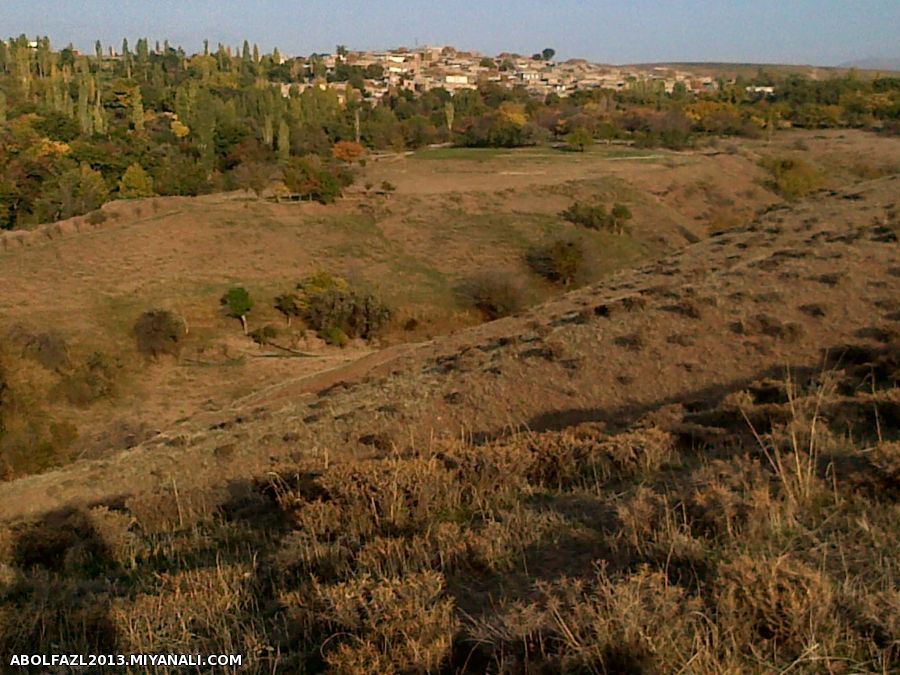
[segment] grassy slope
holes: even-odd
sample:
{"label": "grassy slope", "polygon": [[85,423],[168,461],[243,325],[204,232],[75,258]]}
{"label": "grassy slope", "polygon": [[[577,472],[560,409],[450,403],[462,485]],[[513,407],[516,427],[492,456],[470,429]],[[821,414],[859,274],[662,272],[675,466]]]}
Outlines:
{"label": "grassy slope", "polygon": [[[900,486],[900,375],[897,177],[771,212],[750,225],[526,313],[399,353],[378,372],[346,375],[347,384],[276,400],[262,397],[226,416],[188,422],[159,441],[103,464],[89,463],[0,487],[4,511],[33,512],[0,534],[0,651],[242,652],[254,671],[390,672],[425,670],[452,672],[887,672],[900,668],[900,606],[896,572]],[[525,421],[534,433],[505,433]]]}
{"label": "grassy slope", "polygon": [[[691,220],[712,192],[681,201],[650,193],[635,181],[689,184],[697,180],[697,171],[734,176],[754,169],[745,158],[719,172],[716,158],[678,157],[637,162],[606,161],[623,150],[600,147],[584,155],[541,148],[478,154],[486,160],[472,161],[467,150],[425,151],[445,153],[440,161],[412,158],[372,163],[366,170],[373,180],[391,179],[400,191],[389,200],[352,196],[337,206],[262,203],[229,195],[110,203],[107,222],[93,225],[84,217],[33,231],[0,235],[0,318],[22,337],[54,331],[68,342],[71,366],[61,373],[46,372],[34,363],[16,361],[24,340],[6,340],[13,390],[30,392],[18,407],[37,418],[16,426],[0,452],[9,459],[0,471],[13,477],[81,457],[98,457],[129,447],[198,409],[221,408],[270,382],[301,377],[367,353],[361,346],[338,356],[303,338],[299,325],[281,341],[317,355],[316,359],[275,359],[240,338],[235,322],[221,317],[217,300],[231,283],[245,284],[257,300],[250,326],[283,325],[270,300],[306,274],[322,269],[348,275],[381,292],[398,312],[394,341],[418,340],[471,325],[479,319],[459,306],[453,289],[467,276],[486,270],[519,278],[527,301],[538,302],[560,292],[528,274],[522,254],[531,245],[559,235],[578,235],[589,251],[585,280],[595,279],[685,243],[685,233],[699,237],[704,229]],[[173,309],[188,319],[190,333],[181,363],[147,366],[136,356],[129,331],[140,312],[159,306]],[[576,199],[628,202],[635,214],[633,235],[624,237],[579,230],[559,219],[558,213]],[[96,379],[88,364],[98,352],[108,367],[101,386],[77,405],[69,405],[62,380]],[[746,204],[762,203],[773,196],[762,191]],[[410,332],[398,330],[412,317],[419,327]],[[27,449],[38,443],[47,449],[38,454]]]}

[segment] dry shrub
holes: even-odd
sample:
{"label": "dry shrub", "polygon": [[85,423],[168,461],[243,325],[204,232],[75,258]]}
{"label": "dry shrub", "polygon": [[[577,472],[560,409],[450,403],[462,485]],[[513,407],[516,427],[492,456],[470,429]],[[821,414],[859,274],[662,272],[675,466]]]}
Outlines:
{"label": "dry shrub", "polygon": [[69,348],[64,338],[56,332],[45,332],[27,336],[22,354],[28,356],[47,369],[60,373],[65,372],[70,366]]}
{"label": "dry shrub", "polygon": [[877,480],[886,491],[895,494],[900,493],[900,442],[880,442],[867,457]]}
{"label": "dry shrub", "polygon": [[397,577],[434,568],[445,573],[458,568],[466,558],[469,550],[469,534],[463,531],[457,523],[445,522],[437,525],[425,533],[406,538],[394,537],[376,537],[361,548],[355,556],[354,565],[356,571],[363,574],[369,574],[376,578]]}
{"label": "dry shrub", "polygon": [[453,599],[443,597],[444,576],[433,570],[399,577],[377,578],[365,575],[337,584],[325,585],[313,580],[307,600],[298,593],[289,594],[285,599],[290,615],[313,633],[334,636],[322,647],[325,659],[332,672],[352,674],[379,674],[436,671],[449,655],[456,624],[453,614]]}
{"label": "dry shrub", "polygon": [[533,247],[526,252],[526,260],[531,270],[552,282],[568,286],[577,279],[586,257],[585,247],[579,239],[559,238],[542,245]]}
{"label": "dry shrub", "polygon": [[552,584],[539,584],[540,603],[512,605],[492,618],[474,622],[470,634],[475,641],[489,645],[506,667],[505,672],[571,672],[604,673],[674,672],[707,657],[708,630],[701,612],[701,600],[686,595],[683,589],[670,585],[662,573],[643,567],[623,578],[613,579],[602,570],[591,585],[579,580],[564,579]]}
{"label": "dry shrub", "polygon": [[618,529],[615,533],[617,547],[626,561],[648,563],[665,574],[670,583],[697,590],[710,573],[708,546],[702,541],[695,538],[691,532],[683,507],[678,501],[641,485],[636,490],[632,498],[623,500],[617,505]]}
{"label": "dry shrub", "polygon": [[461,502],[469,511],[483,515],[490,515],[498,509],[504,509],[515,503],[528,488],[528,472],[531,458],[527,446],[515,438],[507,442],[476,446],[464,443],[454,442],[444,446],[435,455],[454,476],[459,486]]}
{"label": "dry shrub", "polygon": [[102,399],[109,399],[115,397],[119,390],[119,379],[121,372],[121,364],[117,361],[100,352],[93,352],[86,361],[66,374],[54,387],[53,392],[56,396],[64,399],[74,406],[87,407]]}
{"label": "dry shrub", "polygon": [[734,331],[740,334],[749,336],[762,335],[784,340],[788,342],[796,342],[804,333],[802,326],[793,322],[784,322],[777,318],[763,314],[758,314],[742,320],[734,325]]}
{"label": "dry shrub", "polygon": [[273,559],[274,567],[280,576],[286,579],[304,579],[312,575],[321,580],[335,580],[346,577],[353,571],[353,550],[346,538],[331,540],[319,537],[307,531],[296,531],[286,535]]}
{"label": "dry shrub", "polygon": [[398,459],[360,461],[352,465],[337,465],[330,468],[317,479],[317,483],[340,509],[340,521],[344,533],[350,536],[366,537],[378,532],[387,534],[419,531],[435,520],[435,514],[451,514],[461,506],[460,486],[452,474],[435,459]]}
{"label": "dry shrub", "polygon": [[89,213],[86,217],[86,221],[90,224],[96,226],[102,224],[108,220],[108,214],[100,210],[96,210]]}
{"label": "dry shrub", "polygon": [[107,591],[94,580],[76,581],[62,578],[41,568],[34,571],[9,590],[10,600],[15,596],[16,602],[7,602],[0,606],[0,648],[7,654],[54,653],[114,653],[118,647],[108,611],[109,597]]}
{"label": "dry shrub", "polygon": [[758,463],[745,456],[728,460],[715,460],[695,473],[695,486],[685,500],[685,506],[690,519],[691,531],[699,535],[727,540],[738,536],[753,539],[765,533],[765,529],[777,507],[770,488],[771,477]]}
{"label": "dry shrub", "polygon": [[783,197],[791,201],[797,200],[818,189],[824,182],[824,176],[814,167],[803,159],[799,159],[783,157],[767,157],[760,160],[760,165],[771,174],[771,180],[767,183],[768,187]]}
{"label": "dry shrub", "polygon": [[254,659],[260,650],[255,645],[263,643],[249,617],[255,609],[256,597],[254,582],[255,569],[252,563],[226,564],[217,561],[212,566],[186,570],[175,573],[162,572],[155,576],[153,592],[139,592],[132,598],[121,599],[109,607],[109,620],[118,641],[117,649],[127,652],[147,652],[149,644],[158,653],[243,653],[246,660]]}
{"label": "dry shrub", "polygon": [[184,320],[171,311],[159,309],[143,313],[134,324],[133,331],[139,352],[147,357],[155,359],[162,355],[167,354],[177,357],[180,352],[182,339],[186,332]]}
{"label": "dry shrub", "polygon": [[[781,659],[802,654],[810,645],[827,643],[827,634],[833,628],[834,594],[831,581],[820,572],[787,555],[774,558],[757,559],[747,556],[741,556],[730,562],[720,566],[714,594],[719,625],[727,630],[729,638],[739,651],[748,650],[771,654],[775,651]],[[760,641],[768,642],[768,648],[761,648]]]}
{"label": "dry shrub", "polygon": [[509,572],[524,559],[527,548],[540,542],[552,534],[562,532],[571,528],[571,524],[562,516],[553,512],[542,512],[518,508],[508,511],[499,513],[496,517],[483,523],[480,527],[465,533],[468,544],[468,561],[477,569],[489,570],[495,572]]}
{"label": "dry shrub", "polygon": [[149,534],[177,531],[211,520],[223,502],[224,497],[219,490],[212,488],[200,488],[192,487],[189,482],[179,487],[173,480],[171,486],[162,487],[150,492],[139,493],[129,497],[125,504],[126,508],[133,516],[142,532]]}
{"label": "dry shrub", "polygon": [[524,306],[524,295],[521,285],[509,276],[485,273],[470,278],[463,282],[456,290],[457,297],[466,305],[478,310],[488,320],[493,320],[516,313]]}
{"label": "dry shrub", "polygon": [[868,590],[864,588],[842,589],[840,604],[850,613],[853,629],[872,643],[869,647],[884,651],[882,655],[888,667],[892,665],[896,669],[900,669],[900,588],[894,587],[881,590]]}
{"label": "dry shrub", "polygon": [[132,569],[136,567],[138,558],[147,553],[147,546],[134,531],[136,520],[125,512],[112,510],[104,506],[91,508],[88,513],[88,518],[94,533],[104,545],[108,560],[113,564],[126,569]]}
{"label": "dry shrub", "polygon": [[674,435],[656,428],[644,429],[609,437],[594,425],[584,425],[576,429],[556,434],[546,434],[532,441],[531,447],[534,457],[531,478],[538,483],[560,489],[577,485],[593,485],[613,479],[622,480],[651,473],[678,458]]}

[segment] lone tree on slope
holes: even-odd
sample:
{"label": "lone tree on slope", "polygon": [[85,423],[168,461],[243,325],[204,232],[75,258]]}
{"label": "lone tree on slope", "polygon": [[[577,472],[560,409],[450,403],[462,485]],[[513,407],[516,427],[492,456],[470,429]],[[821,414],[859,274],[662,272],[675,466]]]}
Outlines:
{"label": "lone tree on slope", "polygon": [[227,315],[234,318],[238,318],[241,322],[244,334],[248,334],[246,315],[251,311],[254,303],[247,290],[243,287],[237,286],[230,289],[221,299],[221,303],[225,308]]}

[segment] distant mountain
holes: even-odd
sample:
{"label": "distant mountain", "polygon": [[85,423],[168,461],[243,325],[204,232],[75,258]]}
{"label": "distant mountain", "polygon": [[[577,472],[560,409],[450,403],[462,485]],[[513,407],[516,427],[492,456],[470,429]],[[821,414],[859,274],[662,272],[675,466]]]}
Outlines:
{"label": "distant mountain", "polygon": [[843,63],[838,67],[865,69],[865,70],[900,71],[900,56],[893,58],[867,58]]}

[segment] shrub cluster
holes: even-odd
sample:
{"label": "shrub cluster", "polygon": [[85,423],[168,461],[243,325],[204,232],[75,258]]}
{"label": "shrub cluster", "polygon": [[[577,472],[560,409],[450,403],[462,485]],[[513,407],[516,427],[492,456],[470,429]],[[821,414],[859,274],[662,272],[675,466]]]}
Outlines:
{"label": "shrub cluster", "polygon": [[345,278],[325,273],[319,273],[302,280],[297,286],[298,293],[279,296],[278,303],[282,312],[289,316],[294,312],[303,319],[306,324],[330,344],[344,346],[350,338],[374,339],[382,332],[391,316],[390,308],[374,294],[353,287]]}
{"label": "shrub cluster", "polygon": [[771,175],[771,180],[768,181],[767,186],[786,199],[793,201],[799,199],[821,187],[824,179],[821,173],[805,160],[781,157],[768,157],[760,160],[760,166],[768,171]]}
{"label": "shrub cluster", "polygon": [[351,184],[353,180],[352,175],[347,168],[326,163],[320,160],[318,156],[313,155],[296,159],[283,169],[284,183],[291,192],[299,195],[303,198],[326,204],[333,203],[342,193],[342,189]]}
{"label": "shrub cluster", "polygon": [[617,202],[608,212],[603,204],[587,204],[579,202],[575,202],[560,214],[562,218],[577,225],[591,229],[600,230],[605,230],[619,234],[624,232],[628,223],[633,215],[626,205]]}

